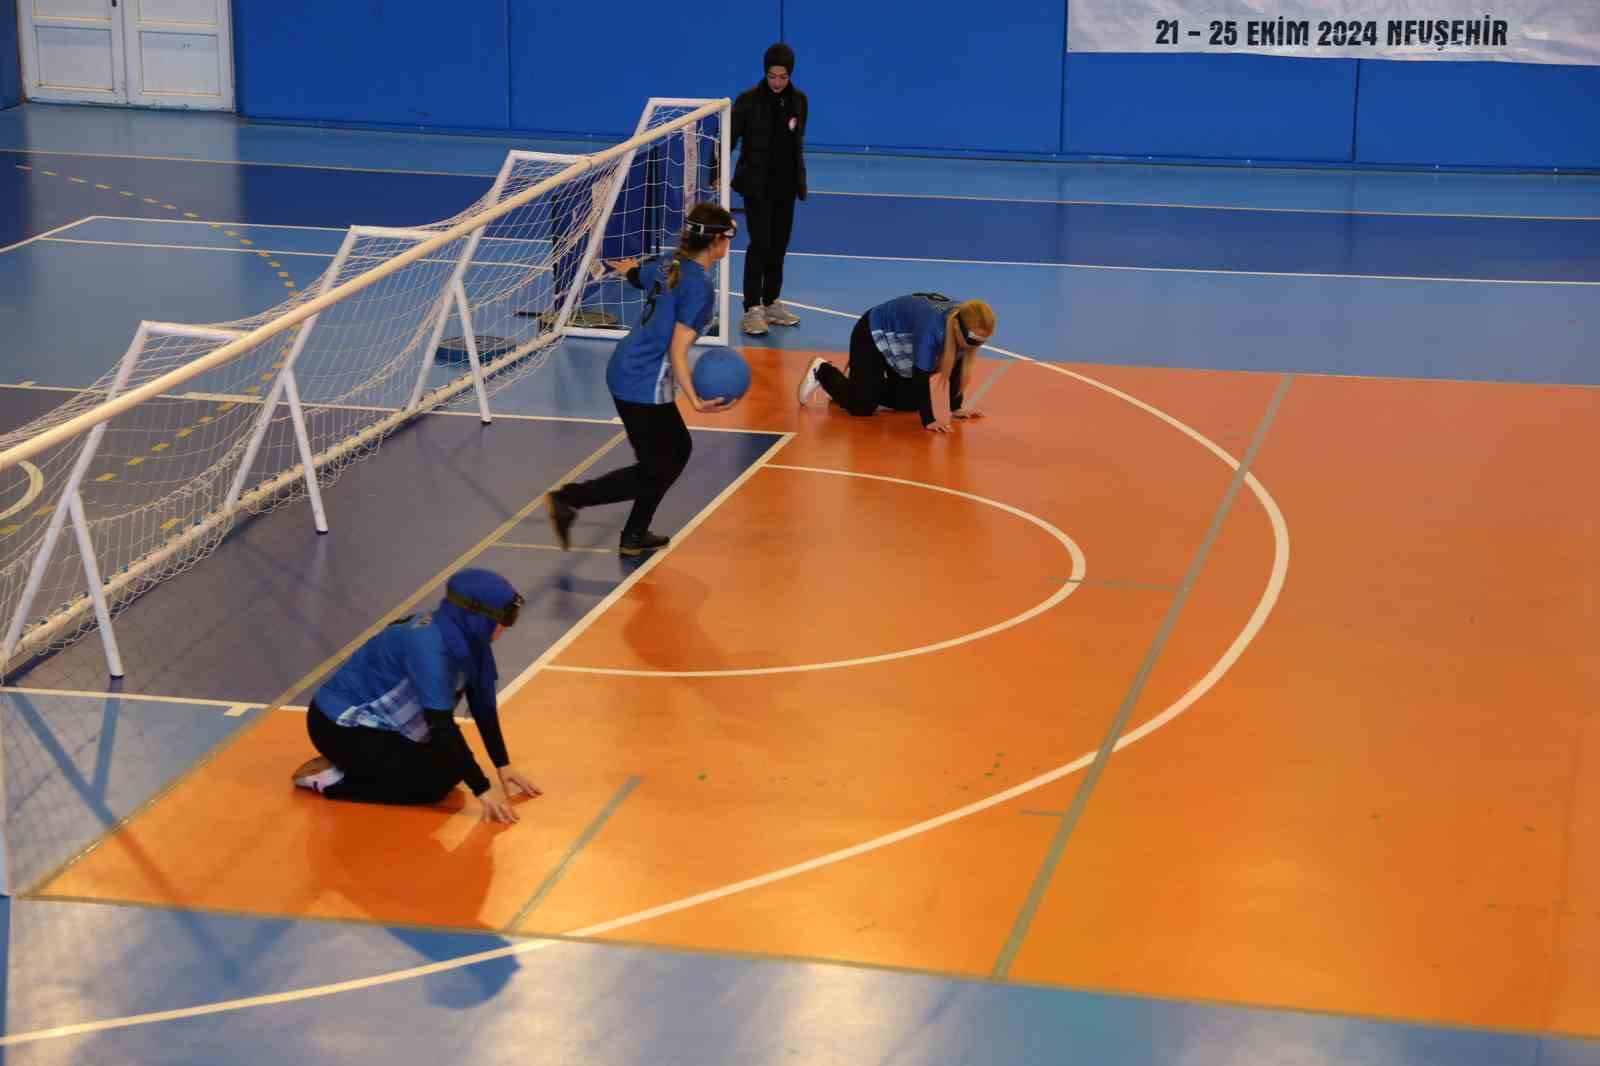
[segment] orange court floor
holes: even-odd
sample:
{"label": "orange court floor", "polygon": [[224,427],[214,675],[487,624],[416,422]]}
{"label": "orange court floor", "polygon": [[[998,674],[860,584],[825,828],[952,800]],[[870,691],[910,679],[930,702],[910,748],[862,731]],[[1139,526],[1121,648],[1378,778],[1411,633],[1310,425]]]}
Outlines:
{"label": "orange court floor", "polygon": [[795,434],[509,697],[503,713],[509,745],[546,794],[520,803],[521,824],[489,830],[455,810],[339,806],[288,787],[286,772],[309,752],[302,707],[277,708],[38,889],[37,897],[620,941],[765,956],[797,957],[1147,995],[1600,1037],[1600,852],[1573,843],[1600,836],[1600,680],[1593,648],[1600,501],[1581,473],[1600,446],[1600,391],[1579,387],[987,361],[972,386],[989,416],[926,448],[914,415],[857,418],[792,399],[812,352],[747,347],[757,388],[729,415],[690,422]]}

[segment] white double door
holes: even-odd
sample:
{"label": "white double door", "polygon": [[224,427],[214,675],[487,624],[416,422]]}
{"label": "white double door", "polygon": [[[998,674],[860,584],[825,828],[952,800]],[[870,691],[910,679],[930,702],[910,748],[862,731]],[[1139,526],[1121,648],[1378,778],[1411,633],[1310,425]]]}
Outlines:
{"label": "white double door", "polygon": [[29,100],[83,102],[232,111],[234,105],[229,0],[17,0],[25,86]]}

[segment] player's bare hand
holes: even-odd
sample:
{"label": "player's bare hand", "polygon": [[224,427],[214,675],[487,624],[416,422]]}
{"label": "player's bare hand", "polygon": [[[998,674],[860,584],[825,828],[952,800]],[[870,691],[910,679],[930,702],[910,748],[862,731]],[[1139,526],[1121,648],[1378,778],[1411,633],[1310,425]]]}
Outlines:
{"label": "player's bare hand", "polygon": [[638,258],[628,258],[617,260],[606,260],[605,265],[613,272],[618,275],[625,275],[631,270],[635,268],[640,264]]}
{"label": "player's bare hand", "polygon": [[510,824],[518,821],[519,817],[509,803],[503,788],[496,786],[493,786],[479,797],[480,808],[479,816],[482,821]]}
{"label": "player's bare hand", "polygon": [[952,432],[952,425],[948,422],[935,421],[928,424],[924,427],[928,431],[943,434],[948,434]]}
{"label": "player's bare hand", "polygon": [[739,398],[730,399],[725,397],[710,399],[697,398],[692,401],[697,412],[704,413],[717,413],[727,411],[737,404]]}
{"label": "player's bare hand", "polygon": [[531,797],[537,797],[543,795],[543,790],[533,781],[517,769],[509,765],[499,769],[498,774],[503,792],[508,796],[515,795],[518,791]]}

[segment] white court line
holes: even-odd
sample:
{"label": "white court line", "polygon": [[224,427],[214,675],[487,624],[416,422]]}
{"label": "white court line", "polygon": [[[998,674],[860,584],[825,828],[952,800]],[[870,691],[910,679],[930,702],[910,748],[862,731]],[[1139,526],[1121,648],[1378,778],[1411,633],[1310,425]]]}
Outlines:
{"label": "white court line", "polygon": [[191,219],[183,218],[112,215],[100,215],[95,217],[105,220],[158,225],[182,225],[218,228],[305,230],[324,232],[345,233],[349,227],[334,227],[303,224],[273,224],[199,218]]}
{"label": "white court line", "polygon": [[[771,872],[567,933],[572,938],[592,937],[699,906],[872,852],[998,806],[1091,765],[1097,752],[1088,752],[1068,763],[991,796],[871,840]],[[55,1027],[0,1037],[0,1047],[312,999],[392,984],[501,958],[538,951],[567,942],[563,940],[531,940],[449,960],[347,981],[169,1010]],[[1214,687],[1257,635],[1279,599],[1290,561],[1288,530],[1278,505],[1253,473],[1243,479],[1267,514],[1273,532],[1274,558],[1267,585],[1245,625],[1214,666],[1166,709],[1118,739],[1112,750],[1122,750],[1174,720]],[[1062,374],[1134,405],[1200,444],[1237,472],[1240,461],[1200,433],[1170,415],[1118,389],[1056,365],[1000,349],[994,350],[1047,371]],[[810,311],[854,319],[860,315],[794,303]],[[578,624],[589,625],[614,594]],[[512,684],[524,683],[542,663],[536,663]]]}
{"label": "white court line", "polygon": [[[1514,279],[1309,272],[1260,271],[1208,268],[1158,267],[1046,261],[1017,261],[981,259],[863,255],[843,253],[813,253],[789,251],[790,257],[872,262],[891,262],[1133,272],[1292,278],[1370,280],[1475,284],[1576,286],[1600,286],[1600,280]],[[239,227],[322,230],[343,233],[343,229],[327,227],[276,225],[231,222],[215,223],[204,221],[169,219],[143,219],[127,216],[89,216],[79,222],[95,218],[179,224],[221,225]],[[78,243],[124,244],[129,242],[74,241]],[[163,248],[180,246],[159,244],[141,245],[132,246]],[[732,249],[733,254],[744,255],[747,249]],[[489,238],[484,240],[517,241],[513,238]],[[201,250],[225,250],[199,246],[194,246]],[[280,253],[285,254],[318,255],[323,253]],[[32,240],[44,238],[51,234],[42,234]]]}
{"label": "white court line", "polygon": [[[334,227],[303,224],[269,224],[265,223],[223,220],[113,215],[88,216],[107,221],[117,221],[158,226],[169,225],[201,226],[213,228],[304,230],[345,234],[350,227]],[[480,242],[492,242],[542,244],[553,243],[547,239],[504,237],[482,235]],[[423,228],[438,224],[437,220],[419,227]]]}
{"label": "white court line", "polygon": [[[369,173],[480,178],[492,181],[498,170],[489,170],[484,172],[419,170],[251,160],[235,160],[153,155],[136,155],[116,153],[95,153],[37,148],[0,148],[0,152],[31,156],[62,156],[75,158],[120,159],[206,164],[206,165],[272,167]],[[595,153],[617,142],[615,140],[574,142],[556,141],[546,143],[574,147],[593,144]],[[547,151],[548,149],[509,149],[505,151]]]}
{"label": "white court line", "polygon": [[178,697],[132,693],[9,686],[0,686],[0,694],[11,693],[31,695],[79,697],[104,700],[117,699],[128,701],[145,701],[229,708],[242,707],[264,707],[262,703],[242,703],[236,700],[219,700],[200,698]]}
{"label": "white court line", "polygon": [[[1600,286],[1599,280],[1519,279],[1385,275],[1344,273],[1295,272],[1114,265],[1088,263],[905,257],[835,253],[808,253],[791,251],[785,254],[792,257],[874,262],[893,262],[1002,267],[1020,267],[1130,272],[1288,278],[1396,281],[1508,285]],[[743,254],[743,249],[736,249],[735,254]]]}
{"label": "white court line", "polygon": [[1600,216],[1563,216],[1452,212],[1424,212],[1333,208],[1249,206],[1220,204],[1097,200],[1093,199],[1062,199],[884,192],[811,190],[811,195],[900,199],[919,199],[1074,206],[1230,211],[1266,213],[1317,214],[1360,216],[1489,220],[1580,222],[1600,221]]}
{"label": "white court line", "polygon": [[1067,550],[1072,561],[1072,573],[1051,596],[1023,612],[979,630],[939,642],[893,652],[844,660],[771,667],[715,670],[646,670],[617,668],[546,665],[544,670],[612,676],[696,678],[770,675],[826,670],[882,663],[950,649],[994,635],[1021,624],[1051,609],[1079,588],[1086,572],[1085,559],[1080,547],[1058,527],[1039,517],[1014,506],[974,494],[917,481],[845,470],[768,463],[767,469],[782,470],[858,478],[920,488],[983,504],[1024,519],[1049,534]]}
{"label": "white court line", "polygon": [[675,534],[666,548],[656,552],[629,575],[504,688],[498,696],[502,703],[508,700],[590,627],[607,610],[622,597],[740,487],[762,467],[796,435],[792,431],[784,434]]}
{"label": "white court line", "polygon": [[[41,236],[41,240],[56,243],[90,246],[227,253],[260,256],[295,256],[333,259],[337,251],[297,251],[237,246],[217,246],[151,242],[98,240]],[[534,272],[549,272],[552,268],[546,265],[531,265],[506,261],[472,260],[467,266],[479,268],[508,268]],[[385,261],[393,256],[351,253],[347,258],[351,260]],[[415,262],[441,265],[455,265],[456,259],[424,257]],[[533,245],[543,242],[529,241]]]}
{"label": "white court line", "polygon": [[0,249],[1,254],[23,247],[33,242],[51,237],[55,234],[64,232],[82,224],[104,217],[97,215],[89,215],[72,222],[63,225],[6,246]]}
{"label": "white court line", "polygon": [[[1336,208],[1281,208],[1159,202],[1091,200],[1067,200],[892,192],[875,192],[812,189],[810,195],[1032,203],[1095,206],[1272,211],[1312,213],[1391,215],[1402,217],[1444,217],[1448,218],[1577,221],[1597,221],[1596,216],[1559,216],[1345,210]],[[171,156],[100,153],[32,148],[5,148],[0,151],[28,157],[59,156],[73,158],[149,160],[224,166],[274,167],[352,172],[493,179],[497,171],[440,171],[252,160],[234,160]],[[1018,159],[985,161],[1025,166],[1100,165],[1091,161]],[[577,149],[592,145],[595,152],[611,145],[613,140],[553,141],[548,145]],[[1271,172],[1284,172],[1290,168],[1251,168]],[[838,154],[819,150],[814,155],[832,157]],[[549,148],[515,150],[545,151]],[[845,158],[860,158],[853,153]]]}

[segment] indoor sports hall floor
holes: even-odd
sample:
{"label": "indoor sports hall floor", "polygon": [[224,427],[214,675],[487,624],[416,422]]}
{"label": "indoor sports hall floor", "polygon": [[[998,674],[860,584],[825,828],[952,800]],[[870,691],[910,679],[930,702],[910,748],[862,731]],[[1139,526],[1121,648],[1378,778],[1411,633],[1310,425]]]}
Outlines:
{"label": "indoor sports hall floor", "polygon": [[[676,543],[641,567],[611,552],[620,514],[585,512],[574,553],[553,551],[539,495],[574,472],[626,459],[601,378],[604,345],[577,342],[494,400],[498,419],[431,415],[350,470],[327,495],[332,533],[319,539],[302,504],[250,523],[200,566],[151,592],[118,621],[129,676],[112,696],[94,637],[34,665],[3,693],[10,875],[1,1055],[5,1063],[810,1063],[869,1064],[1600,1064],[1600,493],[1600,178],[1037,164],[815,155],[784,289],[804,324],[745,348],[758,384],[733,414],[695,419],[695,456],[657,523]],[[141,318],[212,323],[260,310],[317,276],[347,224],[406,224],[450,215],[481,193],[507,145],[488,140],[246,126],[227,118],[27,105],[0,115],[0,426],[13,429],[106,370]],[[339,807],[289,788],[287,772],[304,757],[307,687],[386,616],[435,601],[442,577],[469,560],[503,570],[529,597],[523,621],[500,645],[507,735],[515,761],[547,789],[512,828],[489,828],[454,810]],[[904,415],[858,420],[792,399],[813,353],[840,357],[854,319],[874,301],[928,288],[992,301],[1000,326],[973,390],[991,417],[938,439]]]}

